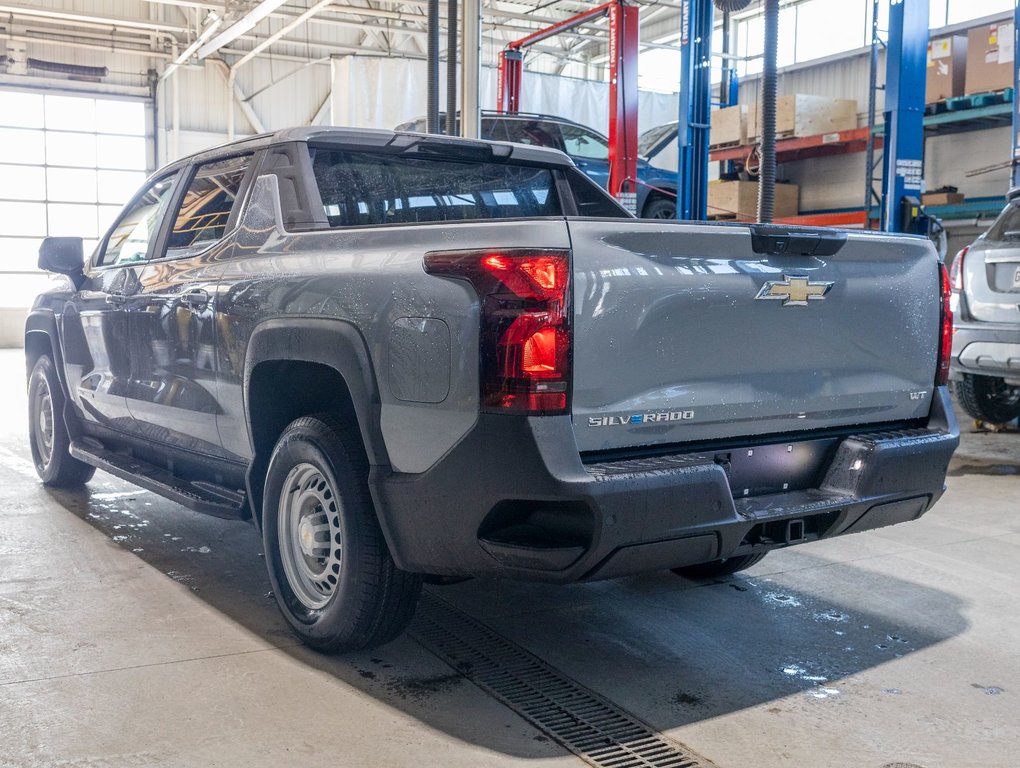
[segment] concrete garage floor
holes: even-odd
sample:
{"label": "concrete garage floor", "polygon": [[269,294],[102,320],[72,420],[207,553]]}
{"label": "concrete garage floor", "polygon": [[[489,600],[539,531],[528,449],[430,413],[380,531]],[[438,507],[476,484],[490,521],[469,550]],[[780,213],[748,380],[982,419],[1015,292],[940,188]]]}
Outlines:
{"label": "concrete garage floor", "polygon": [[[201,516],[100,473],[83,493],[51,492],[39,485],[28,457],[21,353],[0,352],[0,386],[6,408],[0,439],[0,766],[426,766],[581,766],[581,761],[408,636],[373,652],[328,659],[296,644],[273,604],[254,527]],[[774,553],[747,574],[704,585],[664,574],[567,587],[477,581],[429,591],[722,768],[784,766],[939,767],[1014,766],[1020,737],[1020,610],[1017,605],[1020,564],[1020,434],[967,434],[942,503],[920,522]]]}

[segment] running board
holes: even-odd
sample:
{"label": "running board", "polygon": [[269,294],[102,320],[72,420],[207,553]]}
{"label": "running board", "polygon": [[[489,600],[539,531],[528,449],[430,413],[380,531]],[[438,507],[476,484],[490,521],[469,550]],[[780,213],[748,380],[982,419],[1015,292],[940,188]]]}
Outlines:
{"label": "running board", "polygon": [[159,467],[127,455],[109,450],[97,441],[89,438],[71,441],[69,449],[72,456],[88,464],[180,504],[198,512],[221,518],[242,520],[248,518],[245,495],[237,491],[202,481],[188,482]]}

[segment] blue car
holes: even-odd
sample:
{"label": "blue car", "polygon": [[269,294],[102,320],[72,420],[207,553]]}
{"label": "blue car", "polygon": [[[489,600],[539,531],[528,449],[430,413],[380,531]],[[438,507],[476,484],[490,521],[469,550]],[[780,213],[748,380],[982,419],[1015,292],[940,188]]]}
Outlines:
{"label": "blue car", "polygon": [[[563,118],[548,115],[525,113],[507,114],[483,111],[481,118],[481,139],[546,146],[565,152],[583,172],[604,188],[608,187],[609,174],[608,141],[604,136],[585,126]],[[645,157],[639,140],[637,210],[639,218],[674,219],[676,214],[676,171],[652,166]],[[426,119],[422,117],[398,125],[394,130],[406,132],[426,132]],[[659,129],[652,129],[641,136],[642,140]],[[649,147],[660,152],[659,141]],[[440,124],[445,126],[445,115],[441,115]]]}

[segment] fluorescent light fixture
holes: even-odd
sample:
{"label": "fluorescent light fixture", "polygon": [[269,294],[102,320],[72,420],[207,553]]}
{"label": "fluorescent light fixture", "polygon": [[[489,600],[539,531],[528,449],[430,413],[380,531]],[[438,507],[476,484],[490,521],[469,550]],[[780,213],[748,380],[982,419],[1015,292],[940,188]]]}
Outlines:
{"label": "fluorescent light fixture", "polygon": [[204,59],[251,30],[256,25],[280,7],[285,4],[287,0],[261,0],[243,15],[198,49],[197,55],[199,59]]}

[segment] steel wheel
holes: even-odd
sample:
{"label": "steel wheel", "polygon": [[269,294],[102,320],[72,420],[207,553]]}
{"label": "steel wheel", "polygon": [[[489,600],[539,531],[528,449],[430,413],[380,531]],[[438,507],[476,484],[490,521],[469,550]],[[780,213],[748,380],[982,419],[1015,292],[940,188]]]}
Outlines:
{"label": "steel wheel", "polygon": [[329,412],[297,418],[281,432],[269,460],[263,496],[262,534],[269,577],[279,609],[294,631],[309,645],[324,652],[350,651],[376,646],[395,638],[411,620],[421,587],[421,577],[396,568],[379,525],[368,486],[369,467],[357,423]]}
{"label": "steel wheel", "polygon": [[648,201],[645,206],[642,217],[646,219],[669,220],[676,220],[676,204],[675,200],[662,197],[656,197]]}
{"label": "steel wheel", "polygon": [[37,473],[45,484],[54,487],[79,487],[93,476],[94,468],[73,457],[69,452],[70,438],[65,420],[65,396],[51,358],[44,354],[39,357],[32,369],[27,387],[28,393],[29,446]]}
{"label": "steel wheel", "polygon": [[34,418],[32,434],[39,457],[40,462],[44,467],[50,465],[53,455],[54,431],[55,418],[53,406],[53,400],[47,380],[43,377],[37,377],[33,383],[31,412]]}
{"label": "steel wheel", "polygon": [[341,568],[343,553],[343,538],[340,526],[338,500],[328,481],[316,467],[308,463],[300,463],[292,468],[285,479],[278,506],[279,525],[278,530],[280,552],[283,569],[296,598],[308,609],[319,610],[328,603],[336,589]]}

